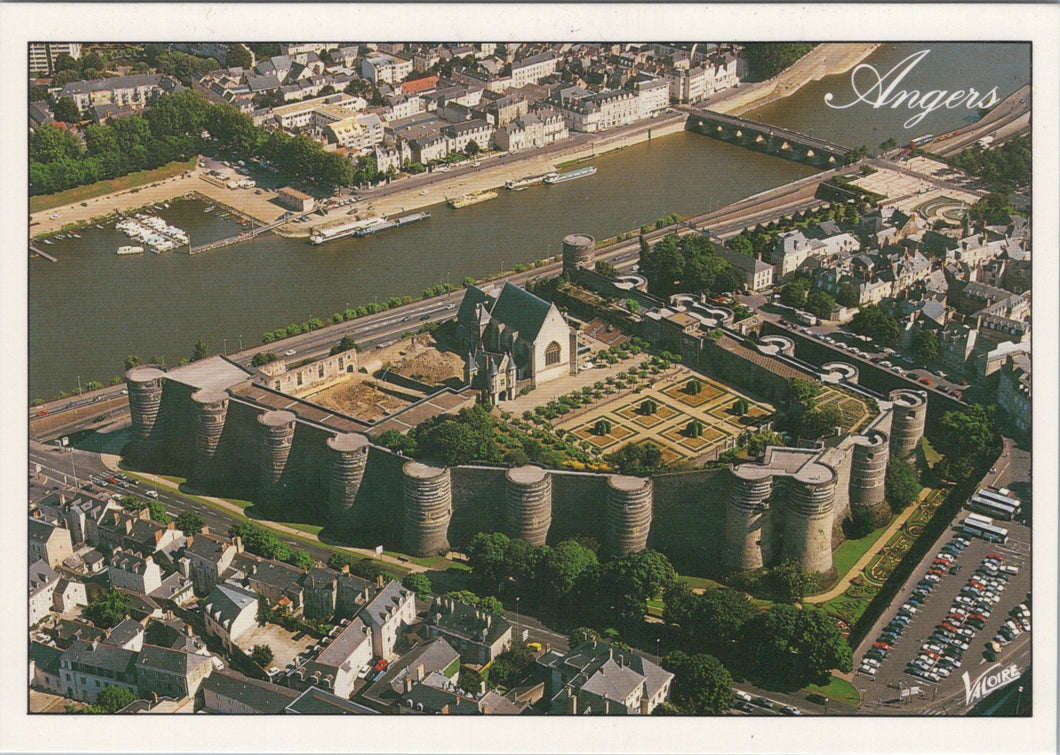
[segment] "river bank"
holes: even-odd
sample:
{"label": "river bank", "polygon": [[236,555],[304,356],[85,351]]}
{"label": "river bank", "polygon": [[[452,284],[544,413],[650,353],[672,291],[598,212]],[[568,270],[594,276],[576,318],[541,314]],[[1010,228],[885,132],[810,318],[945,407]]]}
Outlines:
{"label": "river bank", "polygon": [[731,115],[742,115],[787,97],[812,82],[850,70],[878,49],[882,43],[825,43],[819,45],[791,66],[767,81],[744,85],[721,93],[716,98],[709,98],[704,105],[712,110]]}
{"label": "river bank", "polygon": [[[503,187],[506,181],[553,170],[560,164],[585,160],[609,152],[681,131],[685,121],[684,115],[674,114],[600,134],[581,134],[555,147],[499,157],[483,157],[479,167],[454,174],[405,177],[396,183],[366,191],[366,213],[386,216],[422,209],[470,192]],[[197,192],[266,224],[274,221],[285,211],[273,201],[275,192],[219,187],[204,179],[200,166],[183,174],[155,183],[33,213],[30,217],[33,238],[114,214],[165,201]],[[724,113],[741,114],[791,95],[807,83],[848,70],[871,54],[879,44],[823,43],[773,79],[728,90],[704,102],[707,107]],[[339,210],[296,227],[284,227],[283,235],[307,236],[311,227],[334,221],[345,211]]]}

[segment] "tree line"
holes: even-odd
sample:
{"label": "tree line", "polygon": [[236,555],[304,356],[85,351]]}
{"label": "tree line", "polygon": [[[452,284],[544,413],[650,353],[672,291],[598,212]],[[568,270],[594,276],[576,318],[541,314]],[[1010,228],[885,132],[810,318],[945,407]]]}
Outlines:
{"label": "tree line", "polygon": [[364,172],[365,166],[357,166],[343,155],[325,151],[322,145],[307,135],[292,136],[280,131],[270,132],[254,125],[250,117],[228,103],[211,103],[199,92],[187,90],[177,93],[159,95],[144,113],[116,120],[109,125],[91,124],[85,127],[82,138],[53,124],[46,124],[33,133],[30,140],[30,194],[50,194],[75,186],[118,177],[139,170],[151,169],[176,160],[188,160],[194,155],[211,150],[238,161],[259,157],[269,160],[286,180],[304,182],[327,187],[352,184],[359,169]]}

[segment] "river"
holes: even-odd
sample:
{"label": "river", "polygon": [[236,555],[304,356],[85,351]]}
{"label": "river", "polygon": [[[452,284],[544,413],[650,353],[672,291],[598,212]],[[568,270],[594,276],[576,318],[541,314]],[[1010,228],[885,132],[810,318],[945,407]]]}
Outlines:
{"label": "river", "polygon": [[[94,379],[104,381],[121,374],[126,354],[163,355],[170,365],[189,355],[200,337],[214,353],[257,344],[264,331],[397,295],[417,294],[430,285],[478,277],[559,253],[562,236],[577,230],[605,238],[671,213],[696,214],[813,173],[811,168],[689,133],[678,133],[601,156],[592,161],[600,170],[594,177],[517,192],[501,190],[498,199],[455,211],[443,205],[431,207],[432,220],[365,239],[345,239],[318,246],[267,235],[253,241],[190,257],[184,252],[118,258],[115,248],[129,241],[112,227],[82,230],[82,238],[61,240],[46,249],[61,261],[32,258],[29,263],[30,341],[30,395],[48,398]],[[823,103],[824,92],[849,83],[849,74],[821,80],[749,116],[851,145],[879,143],[889,136],[903,137],[901,122],[910,115],[860,107],[832,112]],[[916,85],[924,88],[997,87],[1002,97],[1026,81],[1030,70],[1026,45],[936,45],[917,71]],[[240,229],[234,220],[203,212],[203,202],[185,200],[156,214],[188,232],[194,245],[230,235]],[[964,113],[948,111],[931,115],[912,136],[959,126]],[[879,67],[897,62],[922,45],[886,45],[867,60]]]}

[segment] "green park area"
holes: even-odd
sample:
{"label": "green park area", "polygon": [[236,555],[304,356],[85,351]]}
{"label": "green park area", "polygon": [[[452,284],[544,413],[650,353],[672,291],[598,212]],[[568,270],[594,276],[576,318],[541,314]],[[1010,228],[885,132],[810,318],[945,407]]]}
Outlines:
{"label": "green park area", "polygon": [[195,167],[198,156],[186,161],[174,161],[153,169],[133,172],[116,178],[76,187],[52,194],[33,196],[29,198],[29,208],[31,213],[50,209],[104,195],[154,183],[183,173]]}

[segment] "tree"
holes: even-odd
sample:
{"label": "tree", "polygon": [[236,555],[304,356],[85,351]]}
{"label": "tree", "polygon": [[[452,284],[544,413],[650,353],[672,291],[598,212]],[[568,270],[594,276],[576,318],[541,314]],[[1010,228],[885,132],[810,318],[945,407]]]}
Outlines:
{"label": "tree", "polygon": [[142,364],[141,359],[138,355],[127,355],[124,361],[125,369],[129,370],[136,366]]}
{"label": "tree", "polygon": [[600,637],[599,632],[592,628],[581,626],[572,630],[568,637],[568,641],[569,647],[573,649],[586,642],[595,641],[599,641]]}
{"label": "tree", "polygon": [[951,479],[960,479],[969,475],[976,465],[984,461],[990,456],[996,455],[1000,448],[1000,437],[997,430],[997,406],[992,406],[988,409],[981,405],[975,404],[963,410],[947,412],[940,422],[937,438],[933,437],[936,448],[946,457],[944,461],[944,470]]}
{"label": "tree", "polygon": [[548,551],[541,565],[540,581],[545,588],[551,591],[562,602],[569,596],[578,580],[586,570],[598,564],[596,553],[573,540],[564,540]]}
{"label": "tree", "polygon": [[507,687],[513,687],[520,683],[528,674],[534,666],[535,657],[525,642],[514,642],[510,648],[496,657],[489,669],[489,681],[494,685],[503,685]]}
{"label": "tree", "polygon": [[666,556],[661,553],[649,549],[612,561],[604,569],[597,592],[610,596],[614,604],[614,620],[624,625],[635,624],[643,620],[647,600],[658,597],[668,585],[674,581],[676,573]]}
{"label": "tree", "polygon": [[402,585],[416,594],[419,599],[426,601],[430,600],[432,595],[432,585],[428,576],[421,572],[419,573],[411,573],[405,576],[402,581]]}
{"label": "tree", "polygon": [[232,67],[249,68],[253,66],[253,54],[242,44],[230,44],[227,50],[225,60],[226,66],[230,68]]}
{"label": "tree", "polygon": [[116,625],[125,619],[128,612],[128,601],[126,595],[116,590],[112,589],[102,593],[90,601],[84,612],[85,616],[97,626],[104,629],[108,629]]}
{"label": "tree", "polygon": [[836,300],[840,305],[850,308],[855,308],[859,306],[860,302],[860,293],[857,286],[849,281],[845,281],[840,284],[837,294]]}
{"label": "tree", "polygon": [[291,549],[285,561],[291,565],[301,569],[308,569],[312,567],[314,562],[311,556],[307,551],[298,549]]}
{"label": "tree", "polygon": [[940,351],[940,347],[937,332],[926,328],[921,328],[915,335],[912,342],[914,352],[918,361],[923,364],[932,364],[939,359]]}
{"label": "tree", "polygon": [[853,669],[851,647],[840,633],[834,620],[817,607],[805,606],[801,609],[785,604],[779,604],[760,614],[748,623],[747,637],[752,654],[752,666],[760,673],[776,680],[801,687],[808,683],[823,683],[833,668],[847,673]]}
{"label": "tree", "polygon": [[262,366],[269,363],[277,360],[278,356],[272,352],[258,352],[252,357],[251,364],[256,367]]}
{"label": "tree", "polygon": [[826,292],[819,288],[815,288],[807,294],[805,302],[806,309],[813,314],[822,319],[830,319],[833,310],[836,304],[835,299]]}
{"label": "tree", "polygon": [[647,476],[653,474],[664,466],[661,450],[654,443],[648,442],[640,445],[629,443],[618,450],[603,457],[606,462],[622,474],[637,476]]}
{"label": "tree", "polygon": [[783,43],[767,42],[765,43],[749,43],[744,45],[742,55],[747,64],[752,80],[758,80],[769,79],[790,66],[813,49],[814,45],[809,43]]}
{"label": "tree", "polygon": [[838,427],[842,427],[843,421],[842,411],[836,404],[828,404],[823,406],[814,407],[793,417],[789,424],[792,432],[804,438],[815,439],[829,435]]}
{"label": "tree", "polygon": [[209,351],[204,341],[200,339],[195,344],[192,356],[192,361],[198,361],[209,356]]}
{"label": "tree", "polygon": [[805,278],[799,278],[797,277],[785,285],[781,292],[780,299],[784,305],[801,309],[805,306],[807,295],[809,288],[809,281]]}
{"label": "tree", "polygon": [[175,526],[183,532],[187,536],[192,536],[201,532],[204,525],[204,521],[200,514],[193,511],[184,511],[179,514],[175,521]]}
{"label": "tree", "polygon": [[251,654],[251,659],[259,666],[263,668],[267,667],[269,663],[273,660],[274,654],[270,646],[266,644],[258,644],[253,647]]}
{"label": "tree", "polygon": [[896,456],[891,456],[887,469],[885,479],[885,485],[886,497],[893,511],[900,512],[916,500],[920,492],[921,487],[918,480],[915,468],[902,459]]}
{"label": "tree", "polygon": [[76,123],[82,120],[81,113],[73,99],[69,97],[61,97],[55,104],[53,111],[56,120],[68,123]]}
{"label": "tree", "polygon": [[595,263],[594,268],[595,272],[609,277],[613,277],[617,275],[617,269],[613,264],[605,260],[600,260]]}
{"label": "tree", "polygon": [[861,309],[852,319],[850,323],[850,328],[853,332],[870,337],[887,346],[893,346],[898,342],[901,332],[900,327],[895,317],[885,312],[877,305],[871,305]]}
{"label": "tree", "polygon": [[229,529],[229,537],[240,537],[246,550],[262,557],[283,560],[289,555],[289,547],[279,539],[276,534],[250,522],[235,522]]}
{"label": "tree", "polygon": [[821,393],[824,387],[818,382],[814,380],[803,378],[793,378],[788,381],[791,400],[797,403],[804,404]]}
{"label": "tree", "polygon": [[866,536],[876,528],[876,519],[872,511],[868,507],[862,506],[852,506],[850,518],[843,523],[846,536],[850,539],[859,539]]}
{"label": "tree", "polygon": [[481,149],[477,142],[473,139],[468,142],[465,148],[464,153],[467,157],[472,157],[480,153]]}
{"label": "tree", "polygon": [[778,598],[789,603],[793,603],[799,601],[818,587],[818,580],[816,576],[804,570],[797,561],[789,559],[783,562],[771,570],[770,577],[775,592]]}
{"label": "tree", "polygon": [[672,700],[685,711],[694,715],[716,715],[732,707],[735,701],[732,685],[733,681],[729,671],[713,656],[706,654],[690,655],[681,651],[675,651],[667,655],[663,667],[675,674],[671,691]]}
{"label": "tree", "polygon": [[356,350],[358,347],[351,335],[345,335],[336,346],[332,347],[330,354],[333,355],[352,350]]}
{"label": "tree", "polygon": [[484,611],[495,616],[503,616],[503,604],[499,599],[492,595],[486,595],[479,598],[478,607]]}
{"label": "tree", "polygon": [[129,705],[137,699],[135,694],[127,688],[109,684],[97,694],[97,706],[101,708],[105,714],[113,714]]}
{"label": "tree", "polygon": [[784,439],[780,434],[767,429],[762,429],[748,436],[747,445],[747,452],[753,459],[763,455],[767,446],[772,445],[780,446],[784,444]]}
{"label": "tree", "polygon": [[468,559],[474,573],[485,584],[495,587],[507,576],[506,560],[511,541],[508,536],[500,532],[485,533],[481,531],[472,538],[466,549]]}
{"label": "tree", "polygon": [[733,405],[733,410],[736,415],[741,417],[746,415],[750,409],[750,405],[747,399],[743,397],[739,397]]}

